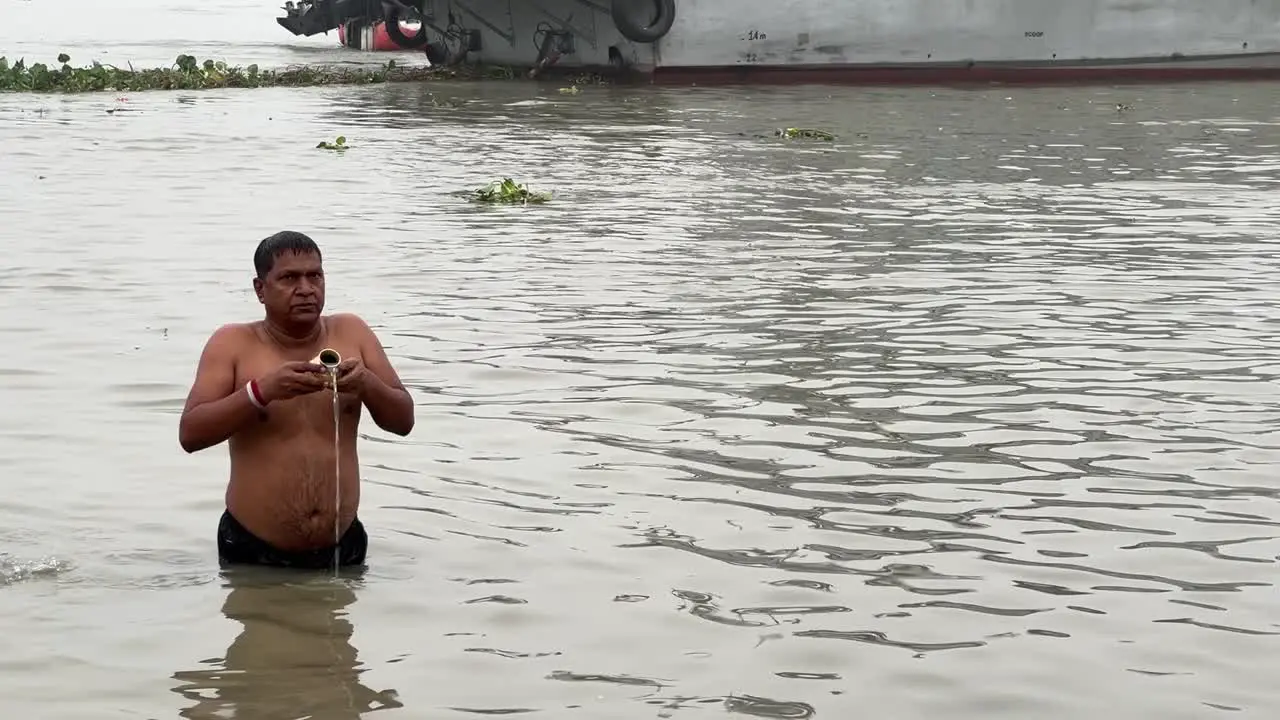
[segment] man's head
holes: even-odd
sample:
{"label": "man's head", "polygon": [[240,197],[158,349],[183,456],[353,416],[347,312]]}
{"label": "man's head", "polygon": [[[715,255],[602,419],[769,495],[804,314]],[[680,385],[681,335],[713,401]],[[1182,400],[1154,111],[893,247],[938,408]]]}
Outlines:
{"label": "man's head", "polygon": [[262,240],[254,255],[256,275],[252,283],[259,300],[264,306],[268,320],[280,326],[304,327],[317,323],[324,306],[325,288],[321,253],[315,242],[305,234],[292,231],[282,231]]}

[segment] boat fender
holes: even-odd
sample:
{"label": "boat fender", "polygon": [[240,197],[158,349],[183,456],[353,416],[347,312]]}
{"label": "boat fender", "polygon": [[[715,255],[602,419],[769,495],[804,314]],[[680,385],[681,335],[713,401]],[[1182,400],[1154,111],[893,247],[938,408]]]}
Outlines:
{"label": "boat fender", "polygon": [[384,20],[384,28],[389,38],[402,48],[411,50],[422,49],[428,45],[428,29],[426,23],[421,24],[417,33],[411,37],[405,34],[401,26],[402,10],[393,5],[386,8]]}
{"label": "boat fender", "polygon": [[[654,43],[666,36],[672,27],[675,19],[675,0],[612,0],[611,13],[613,21],[619,32],[627,39],[639,43]],[[636,17],[646,5],[656,13],[656,17],[647,25],[636,21]]]}

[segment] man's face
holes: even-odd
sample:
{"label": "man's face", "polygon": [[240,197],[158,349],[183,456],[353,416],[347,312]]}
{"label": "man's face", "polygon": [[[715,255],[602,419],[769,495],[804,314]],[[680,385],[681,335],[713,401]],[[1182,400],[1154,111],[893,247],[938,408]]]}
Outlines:
{"label": "man's face", "polygon": [[254,278],[254,287],[259,300],[265,307],[267,314],[274,319],[293,324],[304,324],[317,321],[324,307],[325,287],[321,258],[316,253],[299,253],[286,251],[276,257],[272,268],[264,279]]}

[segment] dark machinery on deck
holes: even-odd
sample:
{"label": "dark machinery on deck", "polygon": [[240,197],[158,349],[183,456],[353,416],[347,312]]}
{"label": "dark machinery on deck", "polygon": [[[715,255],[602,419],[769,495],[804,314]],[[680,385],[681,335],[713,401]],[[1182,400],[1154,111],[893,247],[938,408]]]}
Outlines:
{"label": "dark machinery on deck", "polygon": [[[445,27],[440,27],[432,10],[432,0],[288,0],[284,5],[285,16],[276,19],[279,24],[294,35],[311,36],[342,27],[348,44],[358,41],[361,29],[379,21],[383,22],[387,35],[397,44],[406,49],[423,49],[433,64],[447,64],[461,61],[469,52],[480,50],[480,31],[462,29],[450,18]],[[654,43],[666,35],[674,24],[675,0],[611,0],[611,14],[615,25],[623,36],[636,43]],[[415,20],[421,23],[416,33],[411,35],[405,33],[400,22]],[[572,39],[561,38],[556,41],[564,48],[572,48]],[[430,42],[429,30],[439,34],[438,42]],[[544,46],[540,51],[540,60],[550,51]]]}
{"label": "dark machinery on deck", "polygon": [[[433,27],[432,18],[424,16],[422,0],[411,0],[407,3],[400,0],[289,0],[284,6],[285,16],[276,18],[279,24],[294,35],[311,36],[344,27],[346,38],[359,38],[359,28],[383,20],[388,37],[405,49],[427,49],[430,56],[428,29],[434,29],[443,34],[448,34],[446,30]],[[417,19],[422,23],[416,34],[408,35],[402,30],[401,21]]]}

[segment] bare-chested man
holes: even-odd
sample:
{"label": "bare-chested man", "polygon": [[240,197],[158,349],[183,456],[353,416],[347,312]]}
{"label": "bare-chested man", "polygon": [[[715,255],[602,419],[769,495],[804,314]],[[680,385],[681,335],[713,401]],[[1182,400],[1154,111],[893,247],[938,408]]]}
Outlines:
{"label": "bare-chested man", "polygon": [[[320,250],[309,236],[286,230],[262,240],[255,254],[254,289],[266,312],[262,322],[222,325],[206,342],[179,425],[179,442],[189,454],[229,440],[230,478],[226,493],[226,509],[218,526],[217,545],[222,563],[250,563],[318,569],[334,565],[336,516],[341,537],[336,552],[342,565],[364,565],[368,537],[357,513],[360,493],[357,429],[363,405],[379,428],[405,437],[414,426],[414,405],[373,331],[356,314],[323,315],[325,283]],[[335,508],[335,460],[332,397],[325,368],[311,362],[323,348],[334,348],[342,357],[338,378],[340,417],[340,500]]]}

